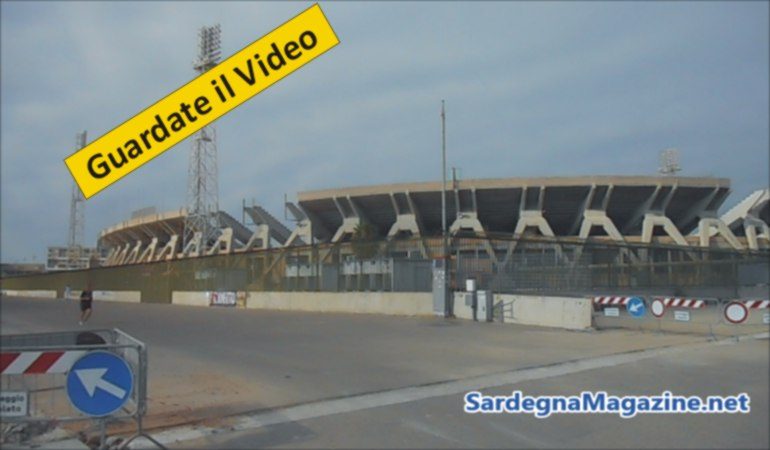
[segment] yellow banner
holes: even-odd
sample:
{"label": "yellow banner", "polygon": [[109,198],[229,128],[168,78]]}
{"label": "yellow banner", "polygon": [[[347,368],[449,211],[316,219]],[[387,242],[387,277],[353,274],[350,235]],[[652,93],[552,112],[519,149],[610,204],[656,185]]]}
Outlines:
{"label": "yellow banner", "polygon": [[339,40],[321,10],[320,6],[316,4],[177,90],[64,160],[85,198],[89,198],[270,86],[338,44]]}

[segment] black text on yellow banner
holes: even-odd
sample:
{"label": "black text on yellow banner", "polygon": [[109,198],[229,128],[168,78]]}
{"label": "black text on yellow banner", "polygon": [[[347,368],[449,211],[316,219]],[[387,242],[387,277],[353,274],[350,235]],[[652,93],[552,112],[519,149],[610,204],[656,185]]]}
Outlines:
{"label": "black text on yellow banner", "polygon": [[338,44],[339,40],[318,5],[316,4],[177,90],[64,160],[85,198],[89,198],[181,141]]}

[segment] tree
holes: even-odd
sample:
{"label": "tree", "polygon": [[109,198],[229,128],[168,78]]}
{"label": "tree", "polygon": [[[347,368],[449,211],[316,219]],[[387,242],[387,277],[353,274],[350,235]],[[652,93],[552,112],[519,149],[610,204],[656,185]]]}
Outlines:
{"label": "tree", "polygon": [[377,241],[377,229],[372,225],[361,221],[354,230],[351,240],[353,254],[360,260],[368,260],[376,256],[379,250]]}

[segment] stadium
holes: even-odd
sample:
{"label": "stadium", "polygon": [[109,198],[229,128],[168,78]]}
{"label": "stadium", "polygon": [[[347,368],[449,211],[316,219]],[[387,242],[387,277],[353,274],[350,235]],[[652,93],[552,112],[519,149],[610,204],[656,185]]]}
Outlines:
{"label": "stadium", "polygon": [[[538,236],[572,242],[594,241],[621,244],[665,245],[677,247],[757,251],[770,247],[768,189],[756,191],[722,217],[717,214],[730,192],[730,181],[723,178],[616,176],[591,176],[585,177],[521,178],[464,180],[449,183],[446,196],[447,229],[451,236],[506,237]],[[442,235],[442,185],[439,181],[418,183],[395,184],[300,192],[296,203],[285,204],[296,224],[293,231],[260,206],[244,206],[243,212],[251,221],[251,227],[220,210],[218,217],[221,228],[218,239],[205,245],[199,241],[182,249],[185,210],[145,214],[107,228],[100,233],[99,244],[109,252],[105,265],[122,265],[200,256],[244,252],[268,248],[347,242],[354,236],[357,226],[369,224],[379,239],[434,238]],[[438,257],[418,241],[415,249],[425,258]],[[493,257],[496,250],[485,245],[485,250]]]}

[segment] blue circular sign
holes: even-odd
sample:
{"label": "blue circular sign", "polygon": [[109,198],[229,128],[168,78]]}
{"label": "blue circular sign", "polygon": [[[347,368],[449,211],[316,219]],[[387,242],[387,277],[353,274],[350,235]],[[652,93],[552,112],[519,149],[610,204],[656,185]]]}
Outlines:
{"label": "blue circular sign", "polygon": [[133,374],[127,362],[118,355],[104,351],[94,351],[86,354],[74,363],[67,376],[66,387],[67,394],[71,403],[78,411],[90,416],[104,416],[109,415],[120,409],[126,403],[130,396],[133,388]]}
{"label": "blue circular sign", "polygon": [[638,318],[643,317],[646,313],[646,307],[644,302],[642,298],[638,297],[631,297],[626,305],[627,312],[633,317]]}

